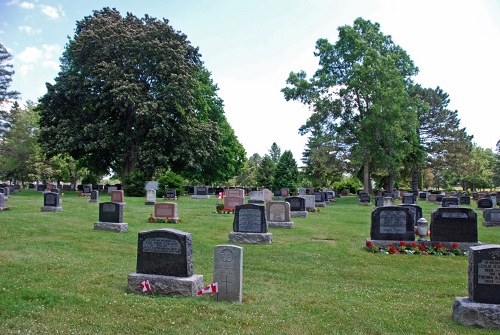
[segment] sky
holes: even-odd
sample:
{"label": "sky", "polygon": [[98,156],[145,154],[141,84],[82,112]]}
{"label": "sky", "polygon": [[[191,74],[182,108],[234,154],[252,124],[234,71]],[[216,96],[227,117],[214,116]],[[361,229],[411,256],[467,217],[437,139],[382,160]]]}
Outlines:
{"label": "sky", "polygon": [[500,138],[500,109],[496,100],[500,87],[500,0],[240,0],[109,0],[62,1],[40,0],[0,0],[0,41],[12,56],[15,74],[10,88],[21,92],[22,104],[29,100],[36,102],[46,91],[45,82],[53,83],[59,69],[59,59],[69,38],[73,38],[76,22],[104,7],[116,8],[123,16],[129,12],[140,18],[146,14],[159,19],[166,18],[174,29],[186,34],[192,45],[198,47],[206,68],[212,73],[212,78],[219,88],[218,96],[224,100],[226,117],[249,156],[255,153],[264,156],[275,141],[282,151],[291,150],[299,165],[308,137],[297,134],[299,127],[307,121],[310,111],[298,102],[287,102],[280,91],[285,86],[289,73],[305,70],[309,78],[318,67],[318,59],[314,55],[316,40],[326,38],[333,44],[338,40],[338,26],[351,25],[358,16],[380,24],[382,34],[392,36],[393,42],[404,49],[421,72],[412,79],[425,88],[441,87],[450,97],[449,109],[457,110],[462,125],[473,138],[473,142],[480,147],[494,149]]}

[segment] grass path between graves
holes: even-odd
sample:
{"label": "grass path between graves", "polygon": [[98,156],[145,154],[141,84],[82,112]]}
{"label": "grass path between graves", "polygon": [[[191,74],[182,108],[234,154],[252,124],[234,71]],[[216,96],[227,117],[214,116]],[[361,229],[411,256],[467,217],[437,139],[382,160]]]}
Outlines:
{"label": "grass path between graves", "polygon": [[[137,256],[137,234],[141,231],[167,227],[192,233],[195,274],[203,275],[205,286],[213,280],[213,246],[228,243],[228,234],[232,229],[233,215],[214,214],[216,199],[193,199],[182,196],[178,202],[180,224],[156,224],[146,222],[154,207],[145,205],[145,198],[126,198],[124,220],[129,226],[129,232],[119,233],[92,230],[98,218],[98,205],[69,191],[63,197],[63,212],[47,213],[39,211],[43,203],[42,195],[33,191],[24,190],[14,195],[5,203],[13,208],[0,213],[0,334],[300,334],[498,334],[498,330],[493,330],[462,326],[452,319],[452,307],[455,297],[467,296],[467,257],[371,254],[364,250],[365,239],[369,237],[371,206],[359,206],[355,196],[344,197],[306,218],[293,218],[295,229],[270,229],[274,238],[271,245],[243,245],[243,304],[216,302],[208,295],[190,298],[176,298],[131,294],[127,288],[127,275],[135,271]],[[483,227],[480,212],[478,218],[479,240],[484,243],[500,243],[500,229]],[[431,212],[438,205],[420,202],[425,218],[430,221]],[[109,201],[107,194],[100,194],[100,201]]]}

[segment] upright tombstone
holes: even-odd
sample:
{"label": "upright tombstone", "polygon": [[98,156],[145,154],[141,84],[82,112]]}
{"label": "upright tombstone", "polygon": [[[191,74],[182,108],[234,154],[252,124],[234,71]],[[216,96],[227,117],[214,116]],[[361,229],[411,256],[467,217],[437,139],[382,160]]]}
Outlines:
{"label": "upright tombstone", "polygon": [[90,194],[92,190],[92,184],[85,184],[87,185],[83,185],[83,193],[86,194],[90,195]]}
{"label": "upright tombstone", "polygon": [[44,195],[44,204],[42,208],[41,206],[41,212],[61,212],[62,208],[60,200],[60,196],[58,193],[52,192],[46,192],[42,195]]}
{"label": "upright tombstone", "polygon": [[194,189],[194,193],[192,196],[193,199],[209,199],[210,197],[209,193],[208,192],[209,188],[206,186],[195,186]]}
{"label": "upright tombstone", "polygon": [[493,203],[491,199],[487,198],[482,198],[477,201],[477,209],[482,210],[490,208],[493,208]]}
{"label": "upright tombstone", "polygon": [[113,202],[123,205],[121,206],[126,206],[126,204],[124,201],[124,191],[122,190],[113,190],[115,191],[111,191],[111,202]]}
{"label": "upright tombstone", "polygon": [[431,215],[430,232],[431,230],[430,239],[431,241],[444,242],[470,242],[474,243],[478,242],[477,219],[477,214],[472,209],[466,208],[451,207],[447,208],[441,207],[433,211]]}
{"label": "upright tombstone", "polygon": [[371,200],[369,194],[367,193],[360,193],[359,198],[359,203],[362,204],[371,204]]}
{"label": "upright tombstone", "polygon": [[99,202],[99,192],[96,190],[94,190],[90,192],[90,198],[88,202],[97,203]]}
{"label": "upright tombstone", "polygon": [[459,198],[455,197],[443,197],[443,198],[441,202],[442,207],[458,207],[459,205]]}
{"label": "upright tombstone", "polygon": [[277,228],[294,228],[294,223],[290,219],[290,203],[286,202],[270,202],[266,203],[266,214],[268,227]]}
{"label": "upright tombstone", "polygon": [[442,194],[438,194],[436,197],[436,202],[441,203],[443,199],[445,196]]}
{"label": "upright tombstone", "polygon": [[460,196],[459,199],[460,204],[463,205],[470,205],[471,201],[470,203],[470,196]]}
{"label": "upright tombstone", "polygon": [[371,223],[370,238],[373,240],[386,240],[409,241],[415,241],[415,227],[413,215],[408,208],[397,206],[385,206],[383,207],[377,207],[372,211]]}
{"label": "upright tombstone", "polygon": [[177,198],[176,190],[174,189],[167,189],[165,192],[165,198],[169,200],[176,200]]}
{"label": "upright tombstone", "polygon": [[108,186],[107,191],[108,189],[108,194],[110,194],[114,191],[118,190],[118,187],[116,186]]}
{"label": "upright tombstone", "polygon": [[426,200],[428,195],[428,192],[419,192],[418,196],[420,198],[418,199]]}
{"label": "upright tombstone", "polygon": [[264,195],[264,201],[267,202],[273,201],[273,191],[272,193],[269,189],[265,188],[263,189],[262,190],[262,191]]}
{"label": "upright tombstone", "polygon": [[331,190],[327,190],[326,192],[325,190],[326,196],[326,200],[332,202],[335,200],[335,191]]}
{"label": "upright tombstone", "polygon": [[[173,229],[158,229],[138,233],[138,239],[137,262],[136,272],[128,275],[128,286],[131,291],[135,293],[141,293],[156,294],[177,297],[191,297],[196,296],[198,291],[203,288],[203,276],[194,274],[193,256],[192,247],[192,235],[188,233]],[[142,283],[148,281],[150,290],[144,291]]]}
{"label": "upright tombstone", "polygon": [[458,322],[464,325],[500,329],[500,245],[495,245],[472,246],[469,253],[468,276],[468,297],[456,297],[453,307],[453,318]]}
{"label": "upright tombstone", "polygon": [[389,206],[393,206],[395,205],[394,198],[392,197],[384,197],[383,200],[383,206],[385,207]]}
{"label": "upright tombstone", "polygon": [[290,204],[290,217],[300,217],[307,218],[308,214],[306,207],[305,199],[302,197],[289,197],[284,200]]}
{"label": "upright tombstone", "polygon": [[272,234],[268,232],[268,227],[265,212],[265,208],[266,207],[254,204],[244,204],[246,205],[237,206],[236,209],[233,224],[233,232],[229,232],[229,241],[235,243],[258,244],[271,244],[272,240]]}
{"label": "upright tombstone", "polygon": [[402,204],[414,204],[416,203],[415,198],[413,194],[404,194],[402,198]]}
{"label": "upright tombstone", "polygon": [[128,223],[123,223],[123,205],[118,203],[110,202],[99,203],[99,221],[94,223],[94,230],[102,230],[116,232],[124,232],[128,231]]}
{"label": "upright tombstone", "polygon": [[417,223],[417,221],[423,217],[423,212],[422,207],[419,206],[415,204],[400,204],[399,207],[403,207],[408,208],[411,212],[414,218],[415,226]]}
{"label": "upright tombstone", "polygon": [[304,188],[299,188],[299,196],[306,195],[307,190]]}
{"label": "upright tombstone", "polygon": [[382,196],[376,196],[375,199],[375,207],[383,207],[384,205],[384,199],[386,199]]}
{"label": "upright tombstone", "polygon": [[250,193],[250,197],[248,201],[249,204],[261,204],[265,203],[264,192],[262,191],[251,191]]}
{"label": "upright tombstone", "polygon": [[238,246],[230,245],[219,245],[214,247],[214,282],[218,282],[218,293],[213,296],[218,301],[242,302],[242,288],[243,266],[243,248]]}
{"label": "upright tombstone", "polygon": [[0,208],[6,207],[5,206],[5,201],[6,199],[3,193],[0,193]]}
{"label": "upright tombstone", "polygon": [[178,223],[179,221],[178,213],[177,208],[177,203],[171,202],[165,202],[163,203],[155,203],[154,206],[154,218],[157,219],[164,219],[169,223]]}
{"label": "upright tombstone", "polygon": [[427,196],[427,201],[430,202],[436,202],[437,200],[437,194],[432,194],[432,193]]}
{"label": "upright tombstone", "polygon": [[482,222],[483,226],[492,227],[500,227],[500,209],[496,208],[492,208],[490,209],[485,209],[483,212],[483,217],[484,221]]}
{"label": "upright tombstone", "polygon": [[156,189],[147,189],[146,192],[146,198],[145,205],[155,205],[156,201]]}
{"label": "upright tombstone", "polygon": [[316,211],[315,202],[315,196],[313,195],[307,195],[303,196],[300,196],[305,199],[305,201],[306,211],[310,212],[314,212]]}
{"label": "upright tombstone", "polygon": [[323,192],[314,192],[315,207],[325,207],[326,205],[325,201],[324,194]]}
{"label": "upright tombstone", "polygon": [[245,190],[240,188],[237,188],[233,189],[226,189],[224,192],[224,196],[227,197],[240,197],[244,198],[245,196]]}

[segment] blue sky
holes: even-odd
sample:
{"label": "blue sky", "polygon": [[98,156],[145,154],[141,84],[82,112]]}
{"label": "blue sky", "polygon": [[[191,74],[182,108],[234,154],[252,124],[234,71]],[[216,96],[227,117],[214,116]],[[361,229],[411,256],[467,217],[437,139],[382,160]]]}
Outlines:
{"label": "blue sky", "polygon": [[280,92],[290,72],[304,70],[310,75],[317,69],[317,58],[313,56],[316,39],[326,38],[333,43],[337,40],[337,27],[344,25],[352,25],[357,16],[379,23],[384,34],[392,36],[394,42],[406,50],[421,72],[413,80],[425,87],[434,88],[438,85],[451,96],[450,109],[457,110],[463,127],[474,136],[474,142],[481,147],[494,149],[500,137],[500,110],[496,101],[500,85],[500,0],[427,0],[413,1],[389,0],[181,0],[104,1],[2,0],[0,4],[0,41],[12,55],[15,73],[11,88],[21,92],[23,101],[36,99],[45,93],[45,82],[52,82],[57,75],[60,57],[69,36],[73,38],[75,22],[106,6],[117,8],[124,16],[128,11],[141,18],[146,14],[158,18],[166,18],[174,28],[186,34],[193,45],[199,47],[202,59],[220,89],[219,96],[224,100],[226,116],[249,155],[254,153],[265,154],[274,141],[284,150],[291,150],[299,164],[307,137],[298,135],[298,128],[308,119],[309,111],[303,106],[294,102],[286,102]]}

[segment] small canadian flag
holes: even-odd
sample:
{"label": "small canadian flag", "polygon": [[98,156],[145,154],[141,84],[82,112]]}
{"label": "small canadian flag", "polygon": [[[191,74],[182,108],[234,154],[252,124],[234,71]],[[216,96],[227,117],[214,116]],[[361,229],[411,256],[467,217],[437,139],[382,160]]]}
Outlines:
{"label": "small canadian flag", "polygon": [[140,283],[143,292],[150,291],[151,291],[151,287],[149,281],[150,280],[146,280],[142,282],[141,281],[141,285]]}
{"label": "small canadian flag", "polygon": [[218,195],[218,199],[224,199],[224,192],[219,192]]}
{"label": "small canadian flag", "polygon": [[201,295],[207,293],[217,293],[218,291],[218,284],[219,283],[215,282],[209,285],[208,285],[201,290],[198,291],[198,295]]}

